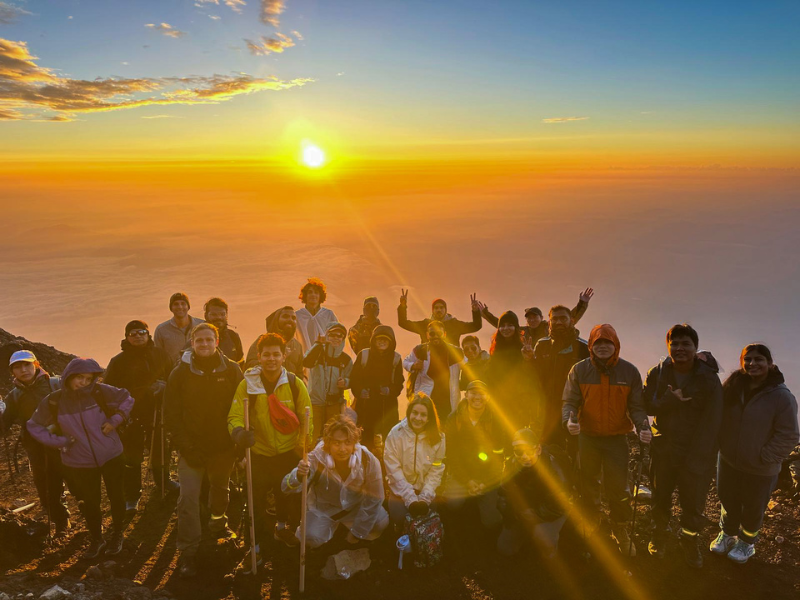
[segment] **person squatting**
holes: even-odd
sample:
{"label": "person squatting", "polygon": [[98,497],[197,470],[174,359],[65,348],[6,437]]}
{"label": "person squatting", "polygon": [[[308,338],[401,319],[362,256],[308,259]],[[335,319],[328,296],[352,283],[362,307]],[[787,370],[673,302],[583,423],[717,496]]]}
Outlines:
{"label": "person squatting", "polygon": [[[390,544],[421,522],[447,528],[454,553],[474,542],[510,557],[528,546],[548,560],[556,555],[562,530],[570,518],[579,521],[584,538],[599,535],[604,519],[620,554],[633,558],[631,446],[639,446],[639,461],[649,456],[653,530],[647,546],[649,554],[663,559],[675,537],[688,566],[701,568],[705,557],[699,541],[710,483],[715,477],[721,508],[720,529],[709,550],[741,564],[753,556],[766,508],[783,464],[798,443],[797,404],[767,346],[751,343],[741,350],[739,367],[721,384],[715,357],[700,350],[698,333],[688,324],[676,324],[666,332],[667,355],[643,377],[623,356],[621,341],[612,324],[596,324],[584,341],[575,326],[586,312],[594,290],[583,291],[575,308],[556,304],[546,315],[537,307],[524,310],[525,326],[511,310],[496,317],[473,294],[470,320],[462,321],[449,314],[445,300],[435,299],[429,318],[408,320],[408,291],[402,291],[397,312],[399,327],[419,335],[419,343],[405,355],[398,353],[394,329],[381,322],[378,297],[366,297],[360,319],[348,330],[326,306],[327,286],[313,277],[300,290],[301,309],[286,305],[266,317],[266,330],[245,353],[239,335],[228,327],[228,304],[219,297],[206,302],[203,319],[191,316],[189,297],[179,291],[168,300],[173,317],[157,326],[152,337],[147,323],[133,319],[125,328],[120,351],[105,369],[89,358],[74,358],[58,378],[47,373],[28,349],[13,353],[9,366],[15,386],[1,405],[3,426],[19,423],[40,501],[61,536],[72,526],[64,500],[64,483],[77,500],[91,538],[85,556],[117,555],[123,547],[125,522],[139,510],[145,449],[149,446],[148,467],[159,494],[177,493],[177,544],[181,577],[197,575],[197,554],[204,531],[215,537],[228,536],[229,481],[247,456],[253,520],[249,554],[241,564],[245,573],[276,545],[300,545],[301,489],[306,481],[305,540],[310,548],[322,548],[337,536],[347,544],[367,544],[386,537]],[[112,529],[102,535],[101,479],[111,507]],[[475,334],[485,320],[497,329],[486,352]],[[680,530],[670,531],[674,491],[678,496]],[[171,450],[177,450],[177,481],[170,479]],[[404,393],[409,401],[401,419],[398,399]]]}

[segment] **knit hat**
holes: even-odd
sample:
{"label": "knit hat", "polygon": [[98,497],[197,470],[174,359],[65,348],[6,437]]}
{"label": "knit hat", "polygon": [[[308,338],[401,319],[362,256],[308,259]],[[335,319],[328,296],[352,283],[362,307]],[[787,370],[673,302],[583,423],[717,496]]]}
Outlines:
{"label": "knit hat", "polygon": [[528,428],[524,428],[516,431],[512,439],[512,446],[523,446],[536,447],[541,443],[534,432]]}
{"label": "knit hat", "polygon": [[188,297],[185,293],[181,292],[177,292],[172,294],[169,301],[169,305],[170,311],[174,302],[182,300],[186,302],[188,307],[190,308],[190,305]]}
{"label": "knit hat", "polygon": [[441,304],[445,307],[445,311],[447,309],[447,305],[445,301],[439,297],[432,302],[432,308],[435,307],[436,304]]}
{"label": "knit hat", "polygon": [[131,331],[135,329],[137,330],[142,329],[149,330],[149,326],[144,321],[138,320],[132,320],[126,325],[125,330],[125,336],[127,337]]}
{"label": "knit hat", "polygon": [[488,391],[488,387],[487,384],[480,380],[474,380],[469,383],[467,387],[467,391],[473,390],[477,390]]}
{"label": "knit hat", "polygon": [[378,297],[372,296],[364,299],[363,305],[365,306],[370,303],[374,304],[379,307],[379,302],[377,298]]}
{"label": "knit hat", "polygon": [[543,314],[540,308],[536,307],[526,308],[525,311],[524,316],[527,317],[531,314],[535,314],[542,318],[543,318]]}
{"label": "knit hat", "polygon": [[18,362],[27,362],[34,363],[38,360],[32,351],[26,350],[21,350],[13,353],[10,358],[9,363],[9,367]]}

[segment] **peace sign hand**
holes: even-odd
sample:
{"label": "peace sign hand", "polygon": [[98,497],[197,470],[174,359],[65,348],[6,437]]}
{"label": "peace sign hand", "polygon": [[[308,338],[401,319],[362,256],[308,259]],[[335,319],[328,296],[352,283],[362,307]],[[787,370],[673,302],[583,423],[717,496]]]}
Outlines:
{"label": "peace sign hand", "polygon": [[470,295],[471,307],[473,311],[481,311],[483,306],[477,299],[477,295],[478,294],[474,293]]}
{"label": "peace sign hand", "polygon": [[405,290],[401,288],[401,292],[400,303],[401,306],[407,306],[408,292],[410,290]]}

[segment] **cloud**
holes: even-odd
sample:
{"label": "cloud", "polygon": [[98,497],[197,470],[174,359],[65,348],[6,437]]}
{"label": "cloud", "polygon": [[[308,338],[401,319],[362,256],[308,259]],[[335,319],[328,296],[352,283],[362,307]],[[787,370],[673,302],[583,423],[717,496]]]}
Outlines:
{"label": "cloud", "polygon": [[284,12],[285,6],[284,0],[261,0],[261,14],[260,18],[263,23],[271,25],[279,28],[280,24],[279,16]]}
{"label": "cloud", "polygon": [[559,117],[557,118],[551,118],[543,119],[542,122],[550,124],[563,123],[577,121],[588,120],[590,117]]}
{"label": "cloud", "polygon": [[244,39],[251,54],[258,56],[262,56],[274,53],[281,53],[287,48],[295,46],[295,42],[290,37],[280,33],[276,33],[276,38],[261,37],[262,42],[258,43],[248,39]]}
{"label": "cloud", "polygon": [[231,8],[234,12],[238,13],[242,13],[242,7],[246,5],[246,2],[243,0],[224,0],[225,5]]}
{"label": "cloud", "polygon": [[166,23],[162,23],[158,25],[154,24],[146,24],[145,27],[150,28],[161,33],[166,36],[174,38],[178,38],[186,35],[186,32],[181,31],[174,28],[170,25]]}
{"label": "cloud", "polygon": [[0,2],[0,24],[9,25],[14,23],[21,17],[33,14],[15,5],[4,2]]}
{"label": "cloud", "polygon": [[160,115],[143,116],[140,118],[149,120],[151,119],[155,119],[174,118],[181,118],[183,117],[178,117],[174,115],[158,114]]}
{"label": "cloud", "polygon": [[209,18],[216,21],[221,20],[221,17],[217,15],[209,15]]}
{"label": "cloud", "polygon": [[225,75],[148,78],[98,78],[94,80],[74,79],[58,76],[52,70],[36,65],[36,57],[31,55],[25,42],[16,42],[0,38],[0,120],[71,120],[76,113],[102,112],[156,105],[174,105],[215,104],[229,100],[235,96],[269,90],[276,91],[302,86],[314,80],[302,77],[286,81],[272,77],[260,78],[244,73]]}
{"label": "cloud", "polygon": [[295,36],[297,40],[302,41],[304,40],[304,38],[302,34],[296,30],[294,30],[290,33]]}

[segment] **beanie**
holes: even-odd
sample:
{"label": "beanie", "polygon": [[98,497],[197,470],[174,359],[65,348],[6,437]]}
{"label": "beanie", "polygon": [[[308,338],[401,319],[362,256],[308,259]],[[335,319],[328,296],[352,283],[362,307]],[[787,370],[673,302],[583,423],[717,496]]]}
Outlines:
{"label": "beanie", "polygon": [[188,307],[190,308],[190,305],[188,297],[185,293],[181,292],[175,292],[170,298],[169,302],[169,306],[170,310],[174,302],[182,300],[186,302]]}
{"label": "beanie", "polygon": [[363,305],[365,306],[369,303],[372,303],[379,307],[379,302],[377,298],[378,297],[371,296],[373,297],[368,297],[364,299]]}
{"label": "beanie", "polygon": [[447,305],[445,301],[439,297],[432,302],[432,306],[433,308],[436,304],[440,304],[444,305],[446,311],[447,308]]}
{"label": "beanie", "polygon": [[146,322],[139,320],[131,320],[125,327],[125,336],[129,336],[128,335],[132,330],[137,329],[144,329],[149,330],[149,327]]}
{"label": "beanie", "polygon": [[517,431],[512,438],[512,446],[518,446],[523,445],[533,447],[540,445],[540,441],[532,430],[528,428],[524,428]]}

